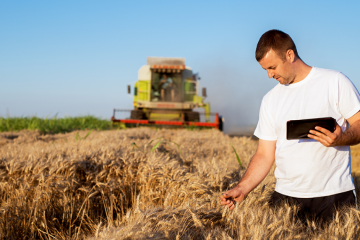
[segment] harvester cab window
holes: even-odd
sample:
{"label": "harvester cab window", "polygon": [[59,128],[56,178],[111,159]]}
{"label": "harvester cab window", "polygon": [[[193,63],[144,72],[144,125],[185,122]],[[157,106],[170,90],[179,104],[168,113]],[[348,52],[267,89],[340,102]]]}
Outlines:
{"label": "harvester cab window", "polygon": [[152,73],[151,96],[151,101],[160,101],[173,102],[177,102],[181,101],[181,73],[171,73],[157,72],[153,71]]}

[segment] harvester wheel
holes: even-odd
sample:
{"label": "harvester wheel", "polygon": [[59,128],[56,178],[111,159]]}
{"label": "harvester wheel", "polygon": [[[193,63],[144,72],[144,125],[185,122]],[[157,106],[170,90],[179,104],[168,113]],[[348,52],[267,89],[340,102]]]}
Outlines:
{"label": "harvester wheel", "polygon": [[220,116],[219,119],[219,130],[222,131],[224,130],[224,120],[222,116]]}
{"label": "harvester wheel", "polygon": [[199,112],[186,112],[185,115],[185,121],[192,122],[199,122],[200,118]]}
{"label": "harvester wheel", "polygon": [[145,118],[145,114],[144,113],[142,110],[132,110],[131,113],[130,118],[132,119],[136,119],[141,120]]}

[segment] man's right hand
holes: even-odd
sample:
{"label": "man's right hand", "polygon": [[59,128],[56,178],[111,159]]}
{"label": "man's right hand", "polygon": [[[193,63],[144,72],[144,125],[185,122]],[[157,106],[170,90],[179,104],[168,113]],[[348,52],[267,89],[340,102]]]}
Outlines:
{"label": "man's right hand", "polygon": [[236,202],[240,202],[239,203],[245,198],[246,194],[245,195],[241,188],[237,186],[237,187],[234,188],[224,193],[223,194],[221,198],[221,205],[223,205],[227,207],[231,210],[235,207]]}
{"label": "man's right hand", "polygon": [[257,150],[250,163],[248,167],[246,172],[239,183],[236,187],[224,193],[221,197],[221,205],[228,207],[231,211],[235,206],[236,202],[240,202],[243,201],[247,194],[251,192],[266,176],[270,170],[273,164],[275,159],[276,141],[271,141],[259,139],[259,144]]}

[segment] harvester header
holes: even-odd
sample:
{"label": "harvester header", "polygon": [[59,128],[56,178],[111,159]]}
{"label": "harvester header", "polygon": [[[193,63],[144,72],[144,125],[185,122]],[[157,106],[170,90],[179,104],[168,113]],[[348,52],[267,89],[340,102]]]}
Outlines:
{"label": "harvester header", "polygon": [[[210,108],[210,104],[203,101],[206,97],[206,89],[202,88],[202,96],[198,96],[198,82],[200,79],[197,74],[193,74],[192,69],[185,65],[185,58],[147,57],[147,65],[142,66],[139,70],[138,75],[138,80],[134,86],[134,110],[126,110],[114,109],[113,117],[110,119],[114,122],[121,122],[127,124],[150,125],[194,126],[216,128],[223,130],[223,118],[216,113],[211,113]],[[131,111],[130,119],[116,119],[115,114],[119,111]],[[197,108],[204,108],[204,121],[201,123],[200,112],[194,111]],[[128,85],[128,94],[131,94],[131,87]],[[213,122],[210,121],[213,117]]]}

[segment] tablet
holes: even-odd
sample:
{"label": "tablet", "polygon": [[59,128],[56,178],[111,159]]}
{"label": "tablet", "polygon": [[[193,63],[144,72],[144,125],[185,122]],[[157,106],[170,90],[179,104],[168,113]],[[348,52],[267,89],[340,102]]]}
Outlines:
{"label": "tablet", "polygon": [[334,118],[330,117],[325,117],[327,118],[317,118],[309,119],[295,120],[291,120],[287,122],[287,140],[300,139],[309,139],[308,135],[310,130],[315,130],[315,127],[318,126],[326,129],[332,132],[334,132],[336,126],[336,122]]}

